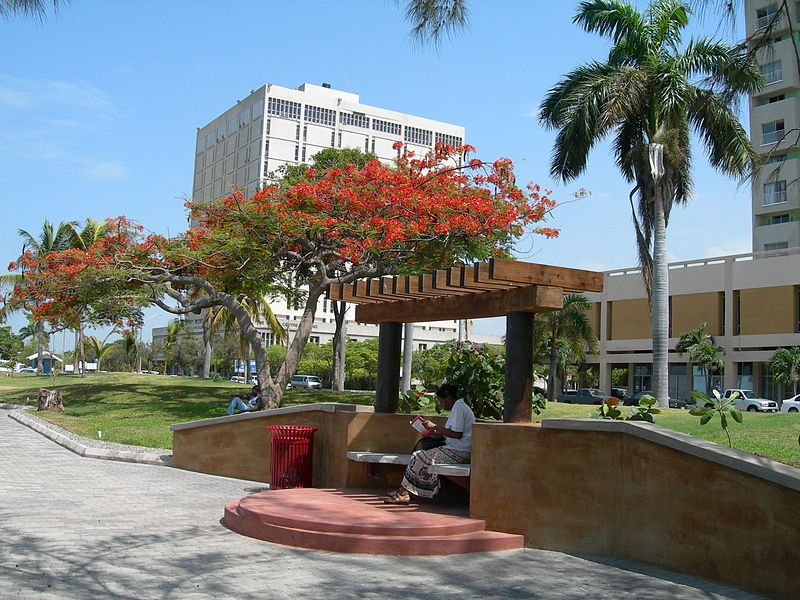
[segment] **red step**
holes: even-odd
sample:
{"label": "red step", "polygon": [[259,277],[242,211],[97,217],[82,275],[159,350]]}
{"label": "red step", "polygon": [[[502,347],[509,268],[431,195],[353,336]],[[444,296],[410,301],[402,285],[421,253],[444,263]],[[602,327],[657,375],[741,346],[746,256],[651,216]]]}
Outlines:
{"label": "red step", "polygon": [[246,536],[291,546],[340,552],[394,555],[412,555],[451,554],[516,549],[523,548],[523,536],[485,531],[485,522],[464,516],[465,510],[424,505],[397,506],[383,504],[383,498],[370,493],[307,488],[256,493],[226,505],[223,523],[231,529]]}

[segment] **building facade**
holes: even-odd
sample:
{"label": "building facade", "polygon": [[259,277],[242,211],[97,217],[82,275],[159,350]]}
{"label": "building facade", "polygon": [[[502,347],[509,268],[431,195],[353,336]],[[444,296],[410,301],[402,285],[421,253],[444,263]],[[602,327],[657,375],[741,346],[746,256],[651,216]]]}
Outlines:
{"label": "building facade", "polygon": [[395,142],[402,142],[405,148],[421,156],[431,150],[438,141],[455,146],[463,144],[465,129],[460,126],[362,104],[358,94],[333,89],[327,83],[320,86],[305,83],[294,89],[267,84],[254,91],[197,131],[193,199],[207,202],[227,195],[237,188],[250,195],[271,178],[281,166],[308,163],[313,155],[325,148],[356,148],[376,154],[380,160],[388,162],[398,157],[401,150],[393,148]]}
{"label": "building facade", "polygon": [[746,35],[752,41],[761,39],[770,26],[769,46],[759,51],[757,58],[765,83],[762,89],[750,97],[750,137],[765,163],[752,182],[752,250],[758,252],[800,247],[800,147],[800,71],[796,50],[800,28],[800,3],[788,2],[788,14],[781,10],[781,3],[774,0],[746,0],[745,5]]}
{"label": "building facade", "polygon": [[[670,264],[669,279],[670,292],[669,393],[672,398],[688,398],[692,389],[706,389],[705,377],[700,368],[689,364],[687,356],[677,354],[674,349],[680,335],[705,322],[716,344],[725,348],[725,370],[713,380],[721,388],[738,388],[753,389],[764,397],[780,401],[781,391],[765,365],[778,347],[800,346],[800,248],[786,250],[712,258]],[[588,357],[588,363],[598,366],[601,389],[610,390],[613,369],[627,369],[627,387],[632,393],[651,389],[652,347],[650,311],[640,271],[636,269],[607,271],[604,275],[604,291],[600,294],[586,294],[593,303],[590,319],[599,341],[599,354]]]}
{"label": "building facade", "polygon": [[[193,199],[208,203],[239,189],[249,196],[278,175],[281,166],[309,163],[314,154],[326,148],[356,148],[373,153],[383,162],[393,162],[402,151],[393,147],[397,141],[402,142],[404,148],[421,156],[432,150],[438,141],[456,146],[464,143],[465,127],[359,103],[360,95],[335,89],[326,84],[320,86],[305,83],[294,89],[268,84],[255,90],[197,131],[193,192]],[[457,321],[415,324],[413,348],[418,350],[455,339],[459,333]],[[329,300],[320,298],[309,343],[326,344],[335,334],[335,320]],[[271,308],[291,337],[297,329],[303,311],[289,307],[283,298],[270,299]],[[352,319],[354,311],[350,308],[346,318],[348,339],[360,341],[378,338],[378,326],[358,323]],[[202,335],[202,322],[197,315],[187,315],[187,326],[193,334]],[[473,334],[469,338],[480,343],[501,343],[501,336]],[[262,323],[258,327],[266,344],[274,344],[274,334]],[[152,338],[156,341],[166,338],[166,328],[154,328]]]}

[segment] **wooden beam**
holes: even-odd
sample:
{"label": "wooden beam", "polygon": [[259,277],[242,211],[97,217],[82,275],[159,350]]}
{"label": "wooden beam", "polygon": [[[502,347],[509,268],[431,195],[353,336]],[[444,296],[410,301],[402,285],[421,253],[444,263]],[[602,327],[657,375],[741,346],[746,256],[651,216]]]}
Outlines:
{"label": "wooden beam", "polygon": [[428,298],[390,303],[366,304],[356,307],[355,320],[361,323],[410,322],[421,322],[502,316],[512,312],[541,312],[562,309],[563,293],[561,288],[546,286],[527,286],[522,287],[490,291],[463,296]]}
{"label": "wooden beam", "polygon": [[496,279],[491,275],[491,263],[482,262],[484,263],[475,263],[473,269],[473,279],[474,283],[497,289],[503,289],[511,287],[518,287],[518,284],[508,281]]}
{"label": "wooden beam", "polygon": [[506,259],[491,259],[489,263],[489,276],[491,280],[498,280],[518,283],[538,285],[557,286],[569,291],[587,292],[603,292],[603,274],[599,272],[529,263]]}

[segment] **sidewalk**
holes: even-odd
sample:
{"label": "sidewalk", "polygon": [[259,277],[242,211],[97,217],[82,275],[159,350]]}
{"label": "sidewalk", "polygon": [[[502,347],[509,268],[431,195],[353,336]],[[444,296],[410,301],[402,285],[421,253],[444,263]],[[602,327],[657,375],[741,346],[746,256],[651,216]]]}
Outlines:
{"label": "sidewalk", "polygon": [[9,418],[7,409],[0,412],[0,598],[82,599],[241,598],[399,598],[417,598],[668,599],[754,599],[758,597],[715,584],[623,561],[589,560],[553,552],[531,550],[443,557],[383,557],[307,551],[252,540],[229,531],[219,524],[226,501],[246,495],[253,482],[210,476],[166,467],[82,458]]}

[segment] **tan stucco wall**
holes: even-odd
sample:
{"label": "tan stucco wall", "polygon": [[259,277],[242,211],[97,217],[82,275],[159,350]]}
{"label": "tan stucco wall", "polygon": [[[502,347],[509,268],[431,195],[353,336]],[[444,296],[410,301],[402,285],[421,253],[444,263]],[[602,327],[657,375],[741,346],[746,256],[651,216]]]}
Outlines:
{"label": "tan stucco wall", "polygon": [[723,321],[721,293],[712,292],[706,293],[675,295],[671,296],[672,310],[672,337],[678,337],[688,331],[697,327],[703,322],[707,323],[706,331],[715,336],[722,335],[722,325]]}
{"label": "tan stucco wall", "polygon": [[[267,425],[308,425],[315,426],[312,480],[314,487],[334,488],[345,487],[381,487],[389,483],[394,485],[402,469],[382,465],[370,471],[368,465],[346,460],[346,452],[352,450],[410,454],[418,435],[409,425],[410,415],[310,410],[288,414],[271,415],[267,413],[220,419],[206,425],[181,429],[173,431],[173,465],[190,470],[263,482],[269,482],[270,458],[270,438]],[[434,421],[444,424],[444,417],[433,417]]]}
{"label": "tan stucco wall", "polygon": [[587,315],[588,320],[595,338],[599,340],[601,329],[600,325],[601,311],[601,303],[597,302],[593,302],[590,309],[588,310]]}
{"label": "tan stucco wall", "polygon": [[632,300],[616,300],[609,303],[609,311],[610,319],[609,340],[646,339],[651,336],[651,323],[649,307],[646,299],[636,299]]}
{"label": "tan stucco wall", "polygon": [[800,598],[800,577],[796,576],[797,546],[800,541],[800,521],[792,517],[790,507],[800,504],[800,492],[695,456],[622,433],[552,430],[526,425],[478,425],[474,428],[470,509],[473,517],[487,520],[487,528],[524,534],[528,546],[567,552],[628,558],[731,584],[780,598]]}
{"label": "tan stucco wall", "polygon": [[739,294],[740,310],[740,335],[785,333],[794,332],[796,324],[795,290],[793,286],[779,286],[756,289],[742,289]]}

